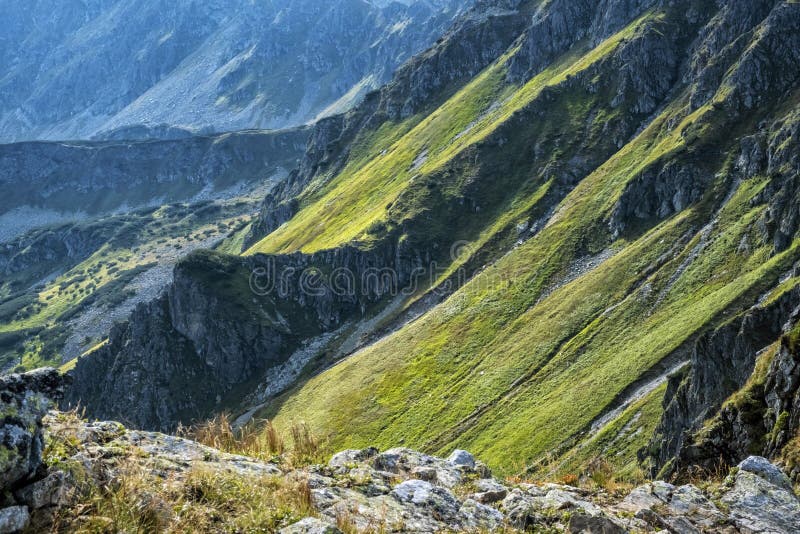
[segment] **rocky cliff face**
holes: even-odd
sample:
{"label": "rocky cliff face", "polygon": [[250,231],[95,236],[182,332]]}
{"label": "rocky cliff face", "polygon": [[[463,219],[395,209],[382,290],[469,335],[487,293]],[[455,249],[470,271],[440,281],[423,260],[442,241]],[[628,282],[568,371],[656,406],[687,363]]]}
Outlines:
{"label": "rocky cliff face", "polygon": [[237,258],[202,252],[189,257],[176,267],[173,282],[164,296],[137,308],[128,321],[113,328],[106,345],[78,360],[64,406],[85,408],[91,417],[122,420],[137,427],[164,430],[206,418],[216,411],[238,406],[244,395],[259,386],[278,392],[292,383],[270,383],[304,342],[347,325],[351,321],[363,318],[370,308],[412,286],[412,274],[423,266],[425,259],[395,248],[365,252],[351,246],[312,255],[264,256]]}
{"label": "rocky cliff face", "polygon": [[[715,331],[705,335],[698,340],[692,351],[691,367],[686,376],[680,374],[672,377],[665,399],[665,411],[653,442],[658,448],[656,465],[663,466],[678,456],[678,465],[670,464],[669,469],[683,469],[699,463],[711,464],[721,460],[731,466],[745,458],[751,451],[747,445],[737,444],[739,440],[748,443],[762,438],[769,430],[761,427],[758,431],[738,434],[738,438],[729,443],[730,450],[696,451],[691,436],[702,428],[706,421],[714,417],[728,398],[743,387],[753,374],[759,357],[769,350],[770,346],[783,336],[785,328],[794,323],[800,302],[800,291],[795,289],[767,305],[758,306]],[[729,446],[719,442],[721,448]]]}
{"label": "rocky cliff face", "polygon": [[[700,357],[693,359],[692,371],[667,397],[668,404],[656,439],[670,438],[661,448],[662,458],[670,459],[663,473],[676,472],[680,475],[697,468],[716,469],[721,465],[732,465],[752,454],[759,454],[779,462],[795,482],[800,474],[798,460],[797,433],[800,423],[798,399],[798,357],[796,336],[800,307],[796,290],[769,311],[761,311],[761,319],[768,318],[768,324],[759,324],[754,315],[747,316],[738,333],[718,331],[707,341],[715,341],[714,345],[699,344]],[[726,340],[735,342],[733,347],[726,346]]]}
{"label": "rocky cliff face", "polygon": [[8,28],[0,47],[0,60],[8,69],[1,86],[5,98],[0,110],[0,140],[76,139],[184,134],[180,130],[199,132],[298,126],[314,118],[344,111],[386,81],[401,63],[436,40],[465,6],[464,2],[438,0],[384,4],[347,0],[332,2],[302,1],[259,3],[236,0],[215,0],[211,2],[133,2],[105,1],[70,3],[41,0],[27,4],[6,4],[0,13]]}

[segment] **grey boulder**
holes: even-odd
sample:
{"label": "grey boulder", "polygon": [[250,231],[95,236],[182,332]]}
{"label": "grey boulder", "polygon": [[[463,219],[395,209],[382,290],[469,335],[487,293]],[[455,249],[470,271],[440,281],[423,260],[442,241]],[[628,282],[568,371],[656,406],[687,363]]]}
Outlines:
{"label": "grey boulder", "polygon": [[783,474],[765,459],[756,457],[751,457],[742,462],[730,481],[733,487],[723,495],[722,500],[730,509],[730,518],[741,531],[749,532],[782,533],[800,532],[800,502]]}
{"label": "grey boulder", "polygon": [[20,531],[26,527],[31,519],[27,507],[23,506],[12,506],[0,510],[0,534],[9,534]]}

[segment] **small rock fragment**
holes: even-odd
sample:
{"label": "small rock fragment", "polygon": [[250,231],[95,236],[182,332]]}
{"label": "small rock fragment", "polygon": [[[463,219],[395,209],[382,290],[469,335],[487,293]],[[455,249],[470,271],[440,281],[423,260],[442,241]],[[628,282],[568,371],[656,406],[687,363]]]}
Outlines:
{"label": "small rock fragment", "polygon": [[475,459],[472,454],[464,450],[456,449],[448,458],[448,462],[454,465],[466,467],[470,469],[475,469]]}
{"label": "small rock fragment", "polygon": [[591,516],[583,514],[573,514],[570,518],[568,526],[569,532],[573,534],[626,534],[627,530],[610,519],[606,517],[598,516]]}
{"label": "small rock fragment", "polygon": [[291,525],[280,530],[280,534],[341,534],[341,530],[329,523],[320,519],[311,517],[307,517]]}

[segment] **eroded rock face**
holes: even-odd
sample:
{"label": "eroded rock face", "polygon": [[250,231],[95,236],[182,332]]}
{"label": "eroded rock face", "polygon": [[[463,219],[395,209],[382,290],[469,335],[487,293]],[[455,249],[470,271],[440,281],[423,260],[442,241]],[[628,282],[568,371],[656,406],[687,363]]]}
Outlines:
{"label": "eroded rock face", "polygon": [[[652,443],[657,467],[662,467],[677,455],[677,461],[669,465],[670,471],[700,464],[710,467],[722,459],[730,466],[742,461],[769,430],[765,425],[771,424],[763,416],[766,407],[755,417],[740,413],[731,406],[725,406],[720,416],[725,423],[716,427],[711,434],[696,442],[690,436],[718,411],[726,399],[744,385],[753,372],[757,359],[767,347],[780,338],[785,326],[795,323],[794,313],[800,303],[800,292],[796,288],[767,305],[754,307],[749,312],[714,331],[700,337],[692,349],[690,371],[671,377],[666,396],[664,413]],[[791,400],[779,402],[776,397],[775,408],[784,411]],[[786,398],[791,398],[794,394],[786,392]]]}
{"label": "eroded rock face", "polygon": [[617,237],[624,233],[630,226],[635,225],[637,220],[662,219],[681,211],[693,203],[700,199],[705,188],[711,179],[704,171],[692,165],[683,165],[669,164],[661,168],[648,169],[629,184],[618,201],[609,223],[612,234]]}
{"label": "eroded rock face", "polygon": [[0,428],[0,446],[2,450],[0,457],[0,489],[13,489],[18,485],[36,477],[42,462],[43,439],[41,419],[53,405],[53,399],[61,398],[64,384],[60,374],[55,369],[43,369],[24,374],[14,374],[0,377],[0,406],[2,417]]}
{"label": "eroded rock face", "polygon": [[[135,427],[164,431],[208,417],[226,401],[240,402],[242,397],[227,398],[237,387],[260,380],[271,370],[280,369],[305,340],[337,330],[348,320],[362,317],[366,308],[408,287],[415,269],[430,262],[399,247],[389,246],[370,251],[347,247],[317,253],[235,258],[212,254],[195,254],[176,266],[173,283],[161,298],[138,307],[127,322],[113,327],[108,344],[76,363],[74,382],[65,395],[64,407],[85,406],[90,417],[120,420]],[[350,273],[344,282],[331,279],[317,289],[308,290],[308,275],[321,269]],[[346,290],[336,290],[339,282],[348,284]]]}

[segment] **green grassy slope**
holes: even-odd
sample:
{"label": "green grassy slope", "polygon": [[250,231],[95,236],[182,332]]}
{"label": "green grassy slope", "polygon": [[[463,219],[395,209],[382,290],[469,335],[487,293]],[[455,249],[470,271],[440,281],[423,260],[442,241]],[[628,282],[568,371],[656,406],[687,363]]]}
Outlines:
{"label": "green grassy slope", "polygon": [[280,423],[302,418],[323,431],[332,433],[336,445],[353,446],[376,443],[387,447],[402,437],[407,444],[441,452],[456,446],[467,447],[499,466],[510,468],[521,459],[530,463],[581,433],[629,385],[699,331],[723,319],[725,314],[770,287],[799,258],[795,247],[761,265],[764,250],[757,250],[747,257],[737,257],[735,249],[759,208],[747,209],[755,185],[743,184],[744,191],[733,198],[722,214],[736,223],[712,234],[713,245],[659,298],[658,288],[665,286],[683,259],[696,245],[696,237],[686,243],[681,254],[653,274],[648,271],[698,223],[695,209],[666,222],[621,249],[608,262],[536,303],[543,288],[540,266],[556,252],[563,252],[564,242],[576,230],[554,228],[509,255],[424,318],[312,380],[282,402],[276,416]]}
{"label": "green grassy slope", "polygon": [[[657,389],[627,408],[596,435],[590,433],[591,423],[626,400],[634,386],[659,378],[664,366],[700,334],[754,304],[800,257],[797,241],[778,254],[757,235],[757,223],[768,208],[760,194],[774,178],[759,176],[737,179],[734,172],[739,136],[751,133],[759,120],[781,118],[788,106],[765,106],[744,116],[733,116],[724,108],[730,89],[723,83],[716,97],[698,109],[689,108],[690,86],[674,92],[669,103],[620,149],[606,155],[602,142],[584,143],[603,160],[559,202],[543,230],[488,267],[454,295],[422,317],[277,399],[263,414],[283,426],[300,419],[330,437],[334,448],[405,445],[439,453],[462,446],[507,473],[539,464],[552,453],[563,454],[563,470],[579,465],[605,449],[610,434],[631,422],[647,436],[659,416]],[[650,13],[589,51],[581,44],[523,86],[509,86],[496,79],[508,58],[502,58],[433,114],[411,125],[393,126],[376,159],[363,159],[305,199],[300,215],[257,245],[252,252],[314,250],[353,240],[369,242],[379,221],[390,227],[397,213],[403,221],[423,219],[434,236],[442,219],[452,225],[459,217],[444,216],[448,188],[458,191],[475,167],[464,166],[464,160],[514,159],[516,140],[574,132],[578,123],[591,132],[590,116],[613,122],[614,107],[603,108],[604,95],[589,96],[566,81],[600,65],[622,44],[670,19],[663,13]],[[701,200],[667,219],[640,219],[615,239],[608,226],[622,197],[638,178],[671,165],[687,166],[709,179]],[[499,173],[496,199],[489,199],[485,224],[450,231],[484,244],[503,222],[495,213],[513,220],[546,197],[550,177],[526,169],[516,175]],[[562,129],[549,130],[548,115],[522,129],[513,119],[536,104],[546,87],[548,107],[557,111]],[[634,472],[636,450],[648,441],[633,431],[631,439],[614,445],[617,465]],[[509,150],[486,147],[508,123],[516,126]],[[441,195],[423,194],[415,189],[417,175],[436,178]],[[555,160],[582,153],[568,149],[548,151]],[[412,162],[427,149],[427,159],[415,166]]]}
{"label": "green grassy slope", "polygon": [[[583,122],[596,101],[587,91],[576,91],[563,85],[565,81],[603,60],[647,22],[657,22],[658,16],[648,16],[634,23],[587,53],[587,45],[583,44],[549,68],[521,86],[506,83],[507,64],[514,52],[507,53],[427,117],[412,117],[400,123],[386,123],[378,130],[364,132],[356,142],[347,166],[320,187],[310,187],[300,198],[301,210],[293,219],[252,247],[247,253],[315,252],[355,241],[368,245],[383,236],[382,231],[420,216],[437,217],[431,191],[440,188],[439,204],[464,192],[465,180],[493,163],[492,159],[513,158],[496,170],[495,196],[481,195],[481,202],[491,209],[501,205],[496,216],[512,217],[515,211],[524,212],[541,183],[530,183],[530,161],[523,162],[514,145],[523,146],[536,136],[554,148],[558,135]],[[502,147],[495,155],[485,154],[479,165],[466,163],[472,149],[491,138],[516,114],[523,113],[547,88],[562,94],[535,128],[508,140],[513,146]],[[593,119],[597,125],[607,122],[615,112],[608,107]],[[437,230],[452,232],[452,227],[440,230],[427,221],[425,232],[429,239],[435,238]],[[509,191],[519,191],[522,185],[521,195],[516,198],[503,195]],[[564,153],[553,148],[548,155],[552,158]],[[483,216],[471,218],[489,222],[497,218]]]}

